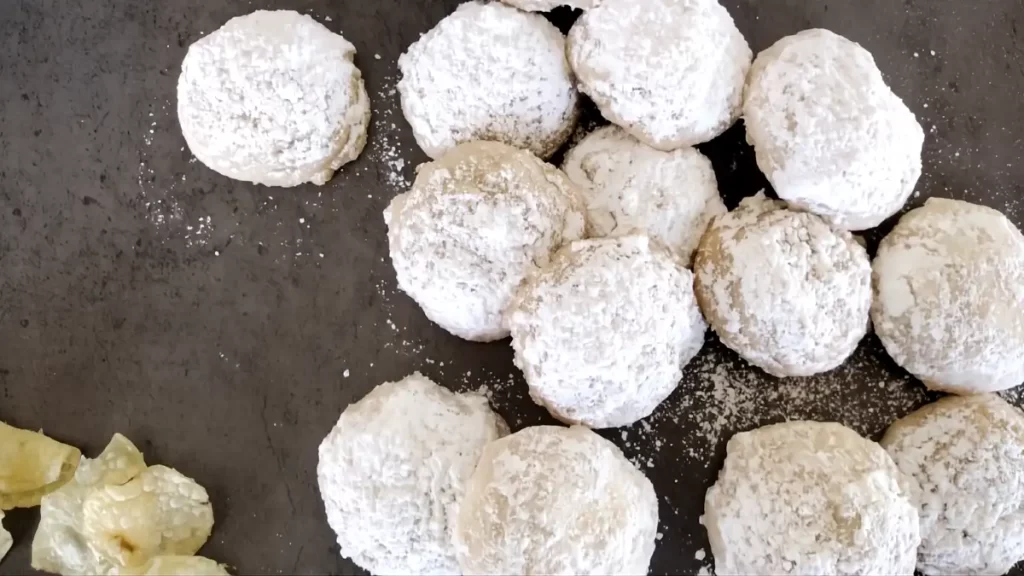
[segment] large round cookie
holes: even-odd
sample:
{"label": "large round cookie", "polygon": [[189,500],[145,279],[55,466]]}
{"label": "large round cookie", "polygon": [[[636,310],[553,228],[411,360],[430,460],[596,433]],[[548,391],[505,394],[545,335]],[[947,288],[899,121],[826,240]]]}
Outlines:
{"label": "large round cookie", "polygon": [[931,198],[920,208],[908,212],[880,244],[872,266],[875,297],[872,314],[876,334],[894,360],[933,389],[957,393],[991,392],[1013,387],[1024,381],[1024,236],[1004,215],[993,209],[957,200]]}
{"label": "large round cookie", "polygon": [[355,47],[306,15],[282,10],[256,12],[231,19],[222,27],[191,45],[183,62],[177,88],[179,121],[190,150],[202,163],[227,177],[272,186],[294,186],[307,182],[324,185],[338,168],[356,158],[364,148],[370,115],[369,103],[360,71],[354,66]]}
{"label": "large round cookie", "polygon": [[920,536],[917,511],[910,497],[910,483],[881,447],[840,424],[798,421],[767,426],[735,435],[728,443],[726,460],[714,486],[706,493],[704,519],[718,575],[772,575],[913,574]]}

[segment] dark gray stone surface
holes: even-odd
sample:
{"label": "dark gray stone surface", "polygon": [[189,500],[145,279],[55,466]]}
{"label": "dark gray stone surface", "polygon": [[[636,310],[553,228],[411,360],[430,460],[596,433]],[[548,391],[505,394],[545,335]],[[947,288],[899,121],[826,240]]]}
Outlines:
{"label": "dark gray stone surface", "polygon": [[[142,448],[150,462],[174,466],[209,488],[218,524],[203,554],[238,567],[241,573],[351,573],[359,570],[338,555],[315,485],[316,448],[343,408],[379,383],[418,370],[455,389],[491,385],[496,406],[515,427],[549,421],[527,398],[506,343],[479,345],[462,342],[433,326],[394,286],[381,211],[400,188],[387,161],[402,158],[406,180],[424,157],[416,148],[393,95],[397,58],[407,45],[457,6],[457,0],[169,0],[158,2],[119,0],[1,0],[0,13],[0,419],[21,427],[40,429],[95,456],[114,432],[123,432]],[[806,27],[827,27],[871,49],[890,83],[920,118],[926,130],[925,170],[913,206],[932,194],[962,198],[1000,208],[1020,225],[1024,192],[1024,3],[1020,0],[725,0],[755,51]],[[232,17],[260,8],[287,8],[309,13],[356,44],[375,110],[372,141],[363,156],[323,188],[271,189],[226,180],[192,161],[176,123],[175,83],[187,45]],[[693,554],[707,544],[698,521],[705,489],[713,480],[729,433],[784,416],[841,420],[875,436],[921,394],[869,337],[849,366],[832,375],[851,387],[848,392],[805,405],[759,407],[708,437],[706,421],[688,416],[687,399],[713,392],[707,369],[720,364],[771,389],[778,383],[746,368],[711,337],[697,365],[647,429],[605,433],[646,467],[662,501],[663,535],[651,565],[654,572],[694,572],[703,564]],[[739,127],[702,149],[712,156],[729,205],[764,186]],[[0,574],[28,573],[30,542],[39,512],[30,510],[10,513],[7,523],[17,541]],[[878,381],[897,382],[900,402],[891,401]],[[689,458],[683,449],[704,441],[707,457]]]}

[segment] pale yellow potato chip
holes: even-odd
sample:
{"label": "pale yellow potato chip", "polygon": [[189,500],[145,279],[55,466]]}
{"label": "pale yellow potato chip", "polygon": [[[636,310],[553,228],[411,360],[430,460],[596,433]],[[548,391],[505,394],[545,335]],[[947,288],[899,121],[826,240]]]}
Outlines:
{"label": "pale yellow potato chip", "polygon": [[146,468],[143,455],[128,439],[116,433],[103,452],[96,459],[83,458],[74,478],[60,489],[42,498],[41,517],[32,545],[32,566],[39,570],[67,575],[88,575],[108,573],[115,565],[113,561],[98,553],[86,540],[83,534],[83,504],[92,489],[99,486],[124,484],[143,472]]}
{"label": "pale yellow potato chip", "polygon": [[10,533],[3,528],[2,523],[4,516],[3,511],[0,511],[0,563],[12,546],[13,542],[13,539]]}
{"label": "pale yellow potato chip", "polygon": [[175,556],[157,556],[142,566],[119,568],[112,573],[121,576],[230,576],[224,566],[211,559],[199,556]]}
{"label": "pale yellow potato chip", "polygon": [[67,483],[74,474],[81,455],[78,449],[53,440],[40,433],[15,428],[0,421],[0,511],[13,508],[38,506],[42,497]]}
{"label": "pale yellow potato chip", "polygon": [[[206,490],[193,480],[168,467],[156,465],[147,468],[142,455],[132,443],[121,435],[116,435],[103,453],[94,460],[84,459],[73,481],[43,499],[40,525],[33,543],[33,568],[64,574],[99,574],[147,567],[153,558],[164,556],[191,556],[206,542],[212,530],[213,514]],[[156,568],[180,565],[177,560],[155,563]]]}
{"label": "pale yellow potato chip", "polygon": [[162,466],[151,466],[137,477],[124,485],[95,487],[83,502],[83,535],[89,543],[120,566],[138,566],[158,554],[192,555],[207,541],[212,530],[213,515],[207,492],[193,480],[170,468]]}

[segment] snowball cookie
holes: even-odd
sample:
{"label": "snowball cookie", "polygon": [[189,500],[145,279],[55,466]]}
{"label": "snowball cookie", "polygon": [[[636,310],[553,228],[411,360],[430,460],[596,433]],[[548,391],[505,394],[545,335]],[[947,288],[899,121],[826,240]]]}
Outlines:
{"label": "snowball cookie", "polygon": [[385,212],[391,256],[400,288],[418,303],[430,319],[453,334],[473,341],[491,341],[509,336],[501,316],[516,287],[529,271],[547,263],[551,254],[563,244],[583,237],[585,230],[585,211],[579,190],[559,170],[537,159],[531,153],[493,142],[475,142],[458,146],[438,161],[420,166],[411,191],[397,196]]}
{"label": "snowball cookie", "polygon": [[605,0],[579,18],[569,33],[568,42],[569,61],[580,81],[580,90],[590,96],[607,119],[621,126],[638,139],[658,149],[670,150],[711,140],[729,128],[740,116],[744,80],[751,62],[752,53],[727,11],[715,0]]}
{"label": "snowball cookie", "polygon": [[901,470],[917,481],[914,493],[920,517],[922,542],[918,552],[917,569],[925,574],[1005,574],[1024,556],[1024,414],[991,393],[963,397],[951,396],[930,404],[893,424],[880,442]]}
{"label": "snowball cookie", "polygon": [[357,158],[365,145],[371,109],[360,71],[354,66],[355,47],[306,15],[283,11],[260,11],[231,19],[221,28],[189,46],[178,82],[178,114],[182,131],[192,153],[206,166],[227,177],[272,186],[292,187],[307,182],[323,185],[331,178],[335,170]]}
{"label": "snowball cookie", "polygon": [[464,574],[495,574],[646,575],[655,544],[658,524],[658,502],[652,483],[624,457],[615,445],[584,427],[533,426],[487,445],[468,484],[456,528],[457,553]]}
{"label": "snowball cookie", "polygon": [[417,142],[428,156],[437,159],[459,144],[476,140],[494,140],[529,150],[543,159],[551,156],[570,136],[578,116],[578,98],[573,77],[565,56],[565,41],[561,32],[541,15],[526,13],[500,3],[474,2],[465,3],[412,45],[398,61],[402,77],[398,85],[404,115],[411,126]]}
{"label": "snowball cookie", "polygon": [[760,195],[743,200],[736,210],[715,220],[705,233],[694,259],[695,292],[702,311],[724,344],[752,364],[775,376],[807,376],[831,370],[844,362],[853,352],[868,329],[871,300],[871,265],[866,251],[849,232],[834,229],[816,215],[786,209],[784,203],[768,199]]}
{"label": "snowball cookie", "polygon": [[1024,239],[1018,229],[999,211],[961,201],[932,198],[924,206],[905,214],[890,234],[882,240],[873,264],[875,297],[872,313],[876,332],[885,348],[897,363],[923,381],[929,388],[962,394],[1003,390],[1024,383]]}
{"label": "snowball cookie", "polygon": [[588,135],[566,155],[562,169],[582,190],[587,207],[592,236],[609,237],[639,232],[645,233],[678,253],[688,265],[703,233],[713,217],[727,211],[719,195],[716,178],[710,161],[694,148],[686,147],[670,152],[659,151],[640,142],[617,126],[606,126]]}
{"label": "snowball cookie", "polygon": [[921,156],[924,134],[913,113],[887,86],[870,53],[859,45],[827,30],[814,29],[786,37],[758,55],[748,77],[743,112],[748,138],[755,148],[757,163],[781,198],[795,206],[819,214],[838,227],[857,231],[874,227],[903,207],[921,173]]}
{"label": "snowball cookie", "polygon": [[464,492],[484,445],[509,433],[505,422],[490,409],[485,398],[475,394],[455,394],[415,372],[400,382],[380,384],[363,399],[347,407],[336,425],[319,446],[318,482],[330,525],[337,535],[341,555],[350,558],[362,568],[376,574],[459,574],[452,537]]}
{"label": "snowball cookie", "polygon": [[549,11],[561,6],[567,6],[576,9],[588,10],[601,0],[501,0],[508,4],[525,11],[544,12]]}
{"label": "snowball cookie", "polygon": [[678,258],[644,235],[574,242],[557,253],[550,264],[526,278],[510,304],[507,317],[517,366],[523,371],[533,400],[564,422],[599,428],[625,426],[647,416],[677,387],[684,366],[695,356],[703,344],[706,326],[692,293],[693,276]]}
{"label": "snowball cookie", "polygon": [[913,574],[917,548],[920,541],[918,515],[911,498],[911,483],[879,445],[836,423],[793,421],[738,434],[728,441],[726,460],[716,482],[706,494],[703,520],[715,561],[716,575],[760,575]]}

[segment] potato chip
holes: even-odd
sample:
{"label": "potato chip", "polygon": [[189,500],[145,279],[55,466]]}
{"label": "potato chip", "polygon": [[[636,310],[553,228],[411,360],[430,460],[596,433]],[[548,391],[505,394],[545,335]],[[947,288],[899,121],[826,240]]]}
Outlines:
{"label": "potato chip", "polygon": [[105,556],[121,566],[136,566],[159,554],[193,555],[207,540],[212,530],[213,515],[207,492],[193,480],[170,468],[153,465],[137,477],[124,485],[95,487],[83,502],[83,534],[88,542]]}
{"label": "potato chip", "polygon": [[0,511],[0,562],[1,562],[13,544],[13,539],[10,533],[3,528],[2,523],[4,516],[3,511]]}
{"label": "potato chip", "polygon": [[[168,467],[156,465],[147,468],[142,454],[126,437],[116,434],[101,455],[93,460],[83,459],[71,483],[43,498],[40,524],[33,542],[32,566],[38,569],[67,575],[109,573],[129,569],[157,575],[162,570],[190,570],[192,560],[178,559],[191,557],[208,539],[214,522],[207,491],[193,480]],[[158,562],[149,562],[160,557],[169,558]]]}
{"label": "potato chip", "polygon": [[0,511],[13,508],[38,506],[43,496],[59,488],[71,479],[82,455],[78,449],[53,440],[40,433],[14,428],[0,421]]}
{"label": "potato chip", "polygon": [[157,556],[142,566],[116,569],[113,573],[119,576],[230,576],[223,566],[215,561],[201,556],[171,556]]}
{"label": "potato chip", "polygon": [[80,574],[101,574],[109,572],[114,566],[113,561],[96,552],[83,536],[83,504],[93,487],[123,484],[140,474],[146,469],[143,455],[128,439],[116,433],[106,448],[96,459],[83,458],[72,480],[56,491],[43,497],[41,504],[41,519],[32,544],[32,566],[37,569],[65,575]]}

